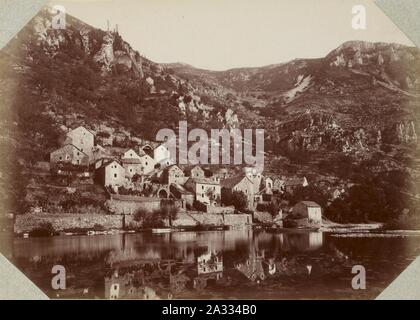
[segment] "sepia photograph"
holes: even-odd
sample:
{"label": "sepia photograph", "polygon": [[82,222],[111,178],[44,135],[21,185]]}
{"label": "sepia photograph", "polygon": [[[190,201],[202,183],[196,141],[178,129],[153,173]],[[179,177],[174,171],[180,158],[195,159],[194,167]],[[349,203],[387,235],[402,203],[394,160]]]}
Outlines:
{"label": "sepia photograph", "polygon": [[[420,145],[420,52],[418,39],[387,11],[386,3],[398,1],[339,0],[118,0],[6,1],[1,1],[0,82],[0,299],[69,299],[170,300],[159,312],[163,315],[258,315],[258,304],[225,304],[232,300],[335,300],[420,299]],[[205,309],[169,304],[175,300],[225,301]]]}

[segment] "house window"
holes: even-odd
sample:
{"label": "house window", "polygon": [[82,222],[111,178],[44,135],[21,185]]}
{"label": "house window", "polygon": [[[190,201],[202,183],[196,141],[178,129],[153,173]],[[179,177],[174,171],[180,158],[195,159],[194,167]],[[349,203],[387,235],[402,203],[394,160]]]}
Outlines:
{"label": "house window", "polygon": [[148,163],[148,162],[146,162],[145,164],[147,167]]}
{"label": "house window", "polygon": [[134,170],[130,169],[130,173],[131,172]]}
{"label": "house window", "polygon": [[62,160],[62,157],[60,155],[59,160]]}
{"label": "house window", "polygon": [[202,190],[204,190],[204,186],[202,186]]}
{"label": "house window", "polygon": [[77,160],[77,164],[80,164],[80,160]]}
{"label": "house window", "polygon": [[114,174],[114,178],[117,178],[117,174],[115,172]]}

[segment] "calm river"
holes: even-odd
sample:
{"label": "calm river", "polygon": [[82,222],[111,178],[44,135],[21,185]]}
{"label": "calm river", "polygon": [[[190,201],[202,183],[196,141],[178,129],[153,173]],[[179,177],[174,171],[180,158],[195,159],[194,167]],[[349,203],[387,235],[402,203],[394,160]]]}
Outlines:
{"label": "calm river", "polygon": [[[162,235],[149,233],[81,236],[60,236],[48,238],[16,238],[2,242],[2,250],[20,269],[52,298],[140,298],[165,299],[169,298],[252,299],[334,299],[367,299],[375,298],[404,268],[420,254],[420,236],[364,237],[341,237],[334,234],[317,232],[272,233],[248,230],[197,232],[176,232]],[[52,276],[51,270],[54,265],[64,265],[66,273],[66,290],[52,290],[51,282]],[[352,289],[352,269],[353,265],[363,265],[366,271],[366,290],[356,290]]]}

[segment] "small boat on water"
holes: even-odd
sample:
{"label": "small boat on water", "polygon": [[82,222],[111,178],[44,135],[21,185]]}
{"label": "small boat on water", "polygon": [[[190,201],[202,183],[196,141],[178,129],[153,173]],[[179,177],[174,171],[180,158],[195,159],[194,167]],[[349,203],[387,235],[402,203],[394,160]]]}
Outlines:
{"label": "small boat on water", "polygon": [[169,233],[173,230],[170,228],[153,228],[152,231],[152,233],[156,234]]}

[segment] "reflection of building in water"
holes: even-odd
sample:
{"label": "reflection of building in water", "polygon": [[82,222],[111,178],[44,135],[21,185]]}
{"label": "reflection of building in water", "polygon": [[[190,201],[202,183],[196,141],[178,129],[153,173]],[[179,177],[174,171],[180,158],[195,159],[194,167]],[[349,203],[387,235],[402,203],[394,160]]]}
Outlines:
{"label": "reflection of building in water", "polygon": [[296,233],[291,233],[285,234],[283,243],[282,247],[286,250],[307,251],[311,251],[316,250],[321,248],[323,244],[323,232],[298,232]]}
{"label": "reflection of building in water", "polygon": [[105,298],[110,299],[138,298],[147,299],[159,299],[155,292],[152,288],[141,285],[144,283],[143,272],[141,271],[136,271],[122,275],[119,275],[118,271],[115,271],[111,276],[105,278]]}
{"label": "reflection of building in water", "polygon": [[160,299],[160,297],[170,297],[174,293],[180,292],[185,289],[187,284],[191,279],[185,274],[189,271],[194,272],[192,268],[195,267],[195,263],[186,263],[182,261],[168,260],[157,260],[153,259],[149,260],[141,259],[134,261],[125,261],[117,263],[119,269],[115,269],[114,273],[110,276],[105,278],[105,298],[112,299]]}
{"label": "reflection of building in water", "polygon": [[200,246],[206,246],[210,244],[214,250],[218,252],[231,250],[235,250],[237,244],[240,243],[246,242],[252,234],[252,230],[248,229],[243,229],[239,230],[232,230],[216,232],[207,233],[187,232],[182,232],[172,233],[171,236],[170,241],[178,247],[179,247],[183,244],[190,247],[192,242]]}
{"label": "reflection of building in water", "polygon": [[206,274],[216,272],[222,272],[223,270],[223,260],[221,255],[216,253],[217,252],[209,252],[207,253],[202,255],[197,258],[197,268],[198,274]]}
{"label": "reflection of building in water", "polygon": [[206,288],[208,284],[208,282],[212,280],[217,282],[223,278],[223,259],[221,254],[211,250],[204,254],[200,255],[197,259],[197,276],[193,280],[193,288],[197,290],[202,290]]}
{"label": "reflection of building in water", "polygon": [[235,267],[238,271],[245,275],[249,280],[255,281],[259,279],[263,281],[266,277],[263,266],[263,261],[265,257],[264,250],[260,253],[258,249],[258,242],[255,242],[254,238],[254,242],[251,246],[251,251],[249,256],[245,263],[237,263]]}
{"label": "reflection of building in water", "polygon": [[321,248],[323,244],[323,233],[321,232],[310,232],[309,235],[309,250],[315,250]]}

